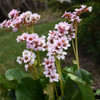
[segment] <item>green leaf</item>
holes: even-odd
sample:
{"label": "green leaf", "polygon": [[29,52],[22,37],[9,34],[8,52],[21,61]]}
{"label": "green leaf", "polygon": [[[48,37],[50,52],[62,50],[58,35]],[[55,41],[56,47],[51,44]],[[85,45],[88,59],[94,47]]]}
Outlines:
{"label": "green leaf", "polygon": [[84,98],[81,100],[95,100],[94,94],[90,86],[84,85],[82,84],[77,82],[77,84],[82,94],[82,98]]}
{"label": "green leaf", "polygon": [[73,81],[77,80],[77,76],[74,75],[70,73],[66,74],[73,80],[75,80]]}
{"label": "green leaf", "polygon": [[0,85],[2,85],[7,89],[15,89],[17,85],[17,82],[15,81],[9,81],[5,78],[6,77],[2,75],[2,78],[0,78]]}
{"label": "green leaf", "polygon": [[16,90],[16,96],[17,100],[45,100],[45,95],[43,93],[43,88],[42,88],[40,80],[34,80],[30,77],[25,77],[27,78],[23,78],[20,82]]}
{"label": "green leaf", "polygon": [[91,73],[90,73],[87,71],[83,69],[80,69],[76,70],[75,74],[78,78],[82,79],[83,83],[88,85],[92,85],[93,81],[93,79]]}
{"label": "green leaf", "polygon": [[67,76],[66,82],[64,84],[64,90],[65,96],[60,98],[62,100],[95,100],[94,97],[93,91],[92,90],[90,86],[81,84],[81,83],[74,81],[68,77]]}
{"label": "green leaf", "polygon": [[44,94],[46,94],[50,97],[49,98],[48,100],[54,100],[54,90],[52,82],[51,84],[50,84],[45,88],[44,89]]}
{"label": "green leaf", "polygon": [[20,69],[16,68],[12,69],[10,69],[6,71],[5,75],[8,80],[10,81],[15,80],[19,82],[21,79],[26,77],[29,76],[29,75],[25,73],[25,72]]}
{"label": "green leaf", "polygon": [[100,96],[100,89],[97,89],[96,91],[96,95]]}
{"label": "green leaf", "polygon": [[[64,85],[64,92],[65,92],[65,96],[61,98],[61,100],[80,100],[80,98],[82,98],[82,96],[77,84],[69,78],[68,77]],[[82,100],[82,99],[81,100]]]}
{"label": "green leaf", "polygon": [[65,67],[63,70],[64,72],[69,73],[73,73],[74,75],[74,73],[77,69],[77,65],[75,63],[73,66],[69,67]]}
{"label": "green leaf", "polygon": [[77,61],[75,60],[72,61],[74,62],[72,63],[77,64]]}

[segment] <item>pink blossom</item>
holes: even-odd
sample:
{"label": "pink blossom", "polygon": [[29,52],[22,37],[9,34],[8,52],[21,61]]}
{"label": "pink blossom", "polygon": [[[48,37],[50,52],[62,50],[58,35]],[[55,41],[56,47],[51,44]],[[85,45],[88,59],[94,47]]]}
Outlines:
{"label": "pink blossom", "polygon": [[49,80],[51,83],[55,81],[56,82],[60,81],[59,80],[59,75],[55,72],[57,71],[55,67],[54,60],[55,62],[55,58],[52,56],[48,57],[50,58],[44,58],[44,62],[42,63],[45,67],[43,74],[46,76],[44,77],[49,77]]}
{"label": "pink blossom", "polygon": [[7,20],[5,20],[0,24],[0,28],[5,28],[7,25]]}
{"label": "pink blossom", "polygon": [[61,35],[64,34],[68,34],[68,31],[70,27],[68,23],[64,22],[60,22],[60,23],[55,25],[55,29],[57,29]]}
{"label": "pink blossom", "polygon": [[8,16],[10,19],[14,19],[18,16],[20,11],[18,11],[14,9],[13,10],[9,12]]}
{"label": "pink blossom", "polygon": [[29,65],[27,64],[23,67],[25,67],[25,71],[27,71],[29,67]]}
{"label": "pink blossom", "polygon": [[22,59],[19,55],[19,58],[18,56],[16,61],[20,64],[22,64]]}
{"label": "pink blossom", "polygon": [[81,8],[78,9],[77,7],[73,13],[69,12],[67,12],[65,11],[64,15],[61,17],[64,17],[68,19],[73,23],[76,21],[78,24],[81,20],[79,17],[82,13],[87,11],[91,12],[92,11],[92,7],[90,6],[91,7],[86,7],[86,5],[81,5]]}
{"label": "pink blossom", "polygon": [[28,69],[30,65],[31,66],[34,64],[36,56],[34,52],[33,54],[33,52],[28,50],[24,50],[22,53],[22,57],[17,57],[17,62],[20,64],[22,64],[22,62],[26,64],[25,67],[26,72],[27,70]]}
{"label": "pink blossom", "polygon": [[16,32],[18,29],[19,28],[13,28],[13,32]]}

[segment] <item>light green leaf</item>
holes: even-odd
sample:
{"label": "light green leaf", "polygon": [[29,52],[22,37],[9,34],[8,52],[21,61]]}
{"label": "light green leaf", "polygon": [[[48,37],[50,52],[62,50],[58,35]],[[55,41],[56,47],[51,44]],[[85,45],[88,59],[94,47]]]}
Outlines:
{"label": "light green leaf", "polygon": [[64,72],[69,73],[73,73],[74,75],[74,73],[77,69],[77,65],[75,63],[73,66],[69,67],[65,67],[63,70]]}
{"label": "light green leaf", "polygon": [[73,81],[77,80],[77,77],[74,75],[70,73],[66,74],[73,80],[75,80]]}
{"label": "light green leaf", "polygon": [[6,71],[5,75],[8,80],[10,81],[15,80],[19,82],[22,78],[28,77],[29,75],[25,73],[25,72],[20,69],[16,68],[12,69],[10,69]]}
{"label": "light green leaf", "polygon": [[48,95],[49,96],[49,100],[54,100],[54,93],[53,84],[52,83],[50,84],[45,88],[44,89],[44,94]]}
{"label": "light green leaf", "polygon": [[77,61],[75,60],[72,61],[74,62],[72,63],[77,64]]}
{"label": "light green leaf", "polygon": [[100,89],[97,89],[96,91],[96,95],[100,96]]}

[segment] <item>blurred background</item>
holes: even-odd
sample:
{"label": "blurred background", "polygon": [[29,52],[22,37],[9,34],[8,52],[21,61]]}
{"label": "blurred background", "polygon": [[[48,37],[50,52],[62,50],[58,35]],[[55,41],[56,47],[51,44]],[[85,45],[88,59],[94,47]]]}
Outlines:
{"label": "blurred background", "polygon": [[[0,22],[4,21],[2,20],[8,19],[8,14],[12,9],[16,9],[22,12],[29,11],[27,10],[34,12],[32,13],[37,13],[41,15],[41,17],[40,21],[36,24],[34,28],[35,32],[41,35],[43,34],[47,36],[49,30],[53,30],[56,23],[60,23],[58,22],[63,21],[66,20],[61,18],[61,17],[65,11],[72,11],[76,8],[83,4],[88,6],[92,6],[93,8],[93,9],[92,13],[85,13],[81,15],[81,18],[82,20],[79,25],[78,30],[78,38],[79,50],[80,66],[85,69],[92,73],[94,77],[94,84],[95,88],[100,88],[100,45],[100,0],[0,0]],[[10,68],[19,67],[23,69],[23,65],[21,65],[17,64],[16,60],[17,56],[20,56],[22,52],[25,48],[25,43],[17,43],[16,40],[17,36],[21,34],[19,31],[14,33],[10,30],[4,29],[0,29],[0,73],[4,74],[5,71]],[[68,66],[72,65],[72,60],[75,59],[71,48],[68,51],[68,55],[67,55],[65,60],[62,63],[63,66]],[[41,57],[45,55],[44,53],[41,53]]]}

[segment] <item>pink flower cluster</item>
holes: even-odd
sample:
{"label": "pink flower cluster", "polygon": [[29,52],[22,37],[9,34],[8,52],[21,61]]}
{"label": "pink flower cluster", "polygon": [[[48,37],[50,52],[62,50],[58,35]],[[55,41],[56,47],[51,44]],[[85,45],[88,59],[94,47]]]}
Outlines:
{"label": "pink flower cluster", "polygon": [[55,56],[59,59],[65,59],[65,55],[68,54],[63,50],[67,50],[70,45],[69,41],[73,38],[75,38],[75,31],[74,33],[75,29],[74,30],[72,24],[69,24],[65,22],[60,22],[60,23],[55,25],[55,29],[58,29],[53,31],[50,30],[48,35],[49,35],[47,39],[47,44],[48,48],[47,49],[48,51],[47,56]]}
{"label": "pink flower cluster", "polygon": [[54,57],[50,57],[47,59],[48,58],[44,58],[44,62],[42,63],[45,67],[45,71],[43,73],[45,76],[50,78],[49,81],[52,82],[58,82],[59,80],[59,74],[56,73],[57,69],[56,71],[54,62],[55,61]]}
{"label": "pink flower cluster", "polygon": [[84,6],[86,5],[81,5],[81,8],[77,9],[75,9],[75,11],[73,13],[64,11],[66,12],[64,14],[62,17],[64,17],[68,19],[73,23],[76,21],[78,24],[81,20],[79,17],[82,13],[87,11],[91,12],[92,11],[92,7],[91,6],[89,7]]}
{"label": "pink flower cluster", "polygon": [[17,57],[17,62],[20,64],[25,63],[25,70],[27,71],[28,68],[33,65],[35,60],[36,56],[32,51],[24,50],[22,54],[22,57],[18,56],[20,57]]}
{"label": "pink flower cluster", "polygon": [[5,20],[0,24],[0,28],[10,28],[11,27],[12,28],[14,32],[18,30],[18,28],[21,29],[21,26],[24,26],[22,25],[27,26],[34,24],[33,23],[38,21],[40,19],[40,15],[39,15],[36,13],[32,14],[32,12],[28,11],[23,13],[19,15],[19,12],[21,12],[14,9],[11,11],[10,12],[8,15],[8,16],[10,19],[9,20]]}
{"label": "pink flower cluster", "polygon": [[[44,73],[45,76],[50,78],[50,82],[54,82],[52,81],[58,82],[59,80],[59,74],[55,72],[58,70],[56,70],[54,62],[55,62],[55,58],[56,56],[59,60],[61,59],[65,59],[65,55],[68,54],[63,50],[67,50],[68,48],[69,47],[70,47],[69,41],[73,38],[75,38],[75,32],[74,34],[75,29],[74,31],[72,24],[69,24],[65,22],[61,22],[57,24],[56,23],[55,28],[57,30],[52,31],[50,30],[48,35],[47,42],[47,52],[48,50],[47,56],[49,56],[47,60],[47,58],[45,58],[43,63],[41,63],[45,66]],[[71,35],[72,33],[73,35],[72,37]],[[70,36],[70,39],[69,37]]]}
{"label": "pink flower cluster", "polygon": [[35,33],[30,34],[26,33],[21,34],[23,35],[17,37],[17,42],[26,41],[27,42],[26,45],[27,45],[27,49],[33,49],[35,51],[39,51],[37,50],[42,51],[40,50],[44,51],[48,48],[47,47],[45,40],[46,37],[43,35],[40,37]]}

